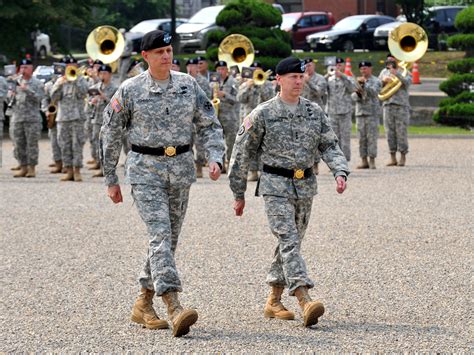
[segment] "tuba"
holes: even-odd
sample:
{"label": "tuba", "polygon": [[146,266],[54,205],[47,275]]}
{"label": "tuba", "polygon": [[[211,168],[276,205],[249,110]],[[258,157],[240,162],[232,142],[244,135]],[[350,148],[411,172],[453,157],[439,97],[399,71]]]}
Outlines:
{"label": "tuba", "polygon": [[242,67],[250,67],[254,60],[255,55],[255,51],[252,42],[246,36],[239,34],[231,34],[223,39],[219,46],[218,51],[218,59],[227,62],[229,67],[236,65],[239,67],[240,72],[242,71]]}
{"label": "tuba", "polygon": [[[407,75],[409,63],[419,60],[424,55],[427,50],[428,44],[428,40],[427,35],[423,28],[413,23],[404,23],[391,31],[388,41],[388,46],[391,54],[397,59],[401,61],[398,66],[402,68],[402,76],[406,77]],[[394,95],[400,88],[402,84],[400,80],[395,75],[390,75],[391,80],[389,83],[385,84],[378,96],[380,100],[385,101]]]}
{"label": "tuba", "polygon": [[121,56],[125,49],[125,41],[123,36],[118,29],[112,26],[100,26],[91,31],[86,40],[86,49],[88,54],[92,59],[96,60],[96,59],[100,60],[105,64],[109,64],[118,60]]}

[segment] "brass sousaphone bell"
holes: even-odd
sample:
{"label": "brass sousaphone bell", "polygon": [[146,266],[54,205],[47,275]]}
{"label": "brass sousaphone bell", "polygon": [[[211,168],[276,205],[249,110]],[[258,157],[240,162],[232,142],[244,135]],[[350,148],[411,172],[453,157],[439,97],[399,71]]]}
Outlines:
{"label": "brass sousaphone bell", "polygon": [[100,60],[105,64],[110,64],[118,60],[121,56],[125,49],[125,39],[118,29],[112,26],[105,25],[95,28],[88,36],[86,42],[86,49],[89,56],[95,60]]}
{"label": "brass sousaphone bell", "polygon": [[239,67],[240,72],[242,71],[242,67],[250,67],[254,60],[255,55],[255,51],[252,42],[246,36],[239,34],[231,34],[223,39],[219,46],[218,51],[218,59],[226,62],[229,67],[236,65]]}

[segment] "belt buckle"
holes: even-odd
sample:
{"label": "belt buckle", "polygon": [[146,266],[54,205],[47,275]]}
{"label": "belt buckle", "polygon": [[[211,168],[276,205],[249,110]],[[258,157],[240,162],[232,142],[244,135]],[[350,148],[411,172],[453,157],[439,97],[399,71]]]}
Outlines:
{"label": "belt buckle", "polygon": [[295,170],[294,171],[294,178],[300,180],[298,179],[303,179],[304,177],[304,170],[302,169],[297,169]]}
{"label": "belt buckle", "polygon": [[171,157],[176,156],[176,148],[173,146],[169,146],[165,148],[164,152],[166,156]]}

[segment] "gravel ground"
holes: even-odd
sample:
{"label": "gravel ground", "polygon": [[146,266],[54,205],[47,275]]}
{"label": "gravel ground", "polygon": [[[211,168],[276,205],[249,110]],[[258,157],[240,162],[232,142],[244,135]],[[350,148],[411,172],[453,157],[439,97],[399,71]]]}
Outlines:
{"label": "gravel ground", "polygon": [[[408,164],[405,168],[381,166],[387,157],[386,142],[380,139],[378,169],[374,171],[354,171],[350,178],[348,190],[341,196],[336,193],[333,178],[324,166],[319,177],[319,194],[314,202],[313,213],[303,247],[308,269],[316,284],[311,294],[325,303],[326,313],[318,325],[309,330],[302,326],[299,312],[295,322],[263,319],[263,308],[268,290],[264,282],[276,241],[270,233],[264,215],[262,198],[251,197],[256,183],[250,183],[246,212],[241,219],[233,216],[231,195],[226,177],[213,184],[208,177],[193,185],[189,209],[181,235],[176,257],[185,292],[181,296],[184,305],[198,309],[200,319],[187,337],[173,338],[170,330],[151,331],[130,323],[129,314],[138,290],[136,279],[145,254],[146,232],[126,187],[123,205],[114,206],[106,196],[102,181],[91,178],[92,172],[84,171],[84,183],[60,183],[57,176],[49,174],[50,150],[47,140],[41,140],[40,163],[36,179],[12,179],[9,169],[13,164],[10,141],[4,141],[3,166],[0,170],[0,351],[109,352],[127,351],[192,352],[235,352],[370,351],[473,352],[472,268],[474,139],[418,139],[412,138]],[[297,310],[296,300],[285,295],[284,302],[292,310]],[[164,317],[165,309],[160,299],[155,299],[156,309]],[[357,142],[352,140],[352,150],[357,157]]]}

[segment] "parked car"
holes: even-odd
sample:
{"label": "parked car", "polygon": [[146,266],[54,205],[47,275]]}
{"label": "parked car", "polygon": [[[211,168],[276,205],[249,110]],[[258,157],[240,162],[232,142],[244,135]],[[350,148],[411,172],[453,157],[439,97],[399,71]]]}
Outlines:
{"label": "parked car", "polygon": [[377,27],[383,24],[394,22],[395,18],[389,16],[369,15],[358,15],[347,17],[341,20],[334,25],[331,30],[322,32],[315,33],[306,37],[306,41],[313,50],[338,50],[351,51],[356,48],[362,48],[373,49],[373,42],[374,32]]}
{"label": "parked car", "polygon": [[53,77],[54,73],[54,66],[50,66],[38,65],[33,72],[32,76],[37,79],[44,83],[48,81]]}
{"label": "parked car", "polygon": [[302,49],[309,50],[309,46],[305,39],[309,35],[318,32],[330,30],[335,23],[333,15],[329,12],[294,12],[292,13],[286,13],[282,15],[282,23],[280,27],[283,30],[291,34],[292,48],[295,49]]}
{"label": "parked car", "polygon": [[[142,39],[145,34],[151,31],[158,29],[168,32],[171,32],[171,18],[165,18],[163,19],[152,19],[143,21],[139,23],[132,27],[129,31],[125,33],[126,40],[131,42],[133,47],[132,51],[139,53]],[[182,24],[187,22],[188,20],[184,18],[176,18],[176,28]]]}

